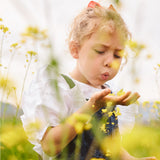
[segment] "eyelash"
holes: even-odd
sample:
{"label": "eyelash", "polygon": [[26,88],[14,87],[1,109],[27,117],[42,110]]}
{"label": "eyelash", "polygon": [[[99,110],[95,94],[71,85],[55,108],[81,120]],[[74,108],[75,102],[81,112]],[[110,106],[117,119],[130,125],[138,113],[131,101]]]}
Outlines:
{"label": "eyelash", "polygon": [[[98,54],[102,54],[106,52],[105,51],[101,51],[95,50]],[[121,58],[122,57],[116,54],[114,54],[114,57],[118,59],[119,59]]]}
{"label": "eyelash", "polygon": [[116,54],[120,51],[116,51],[114,54],[114,57],[119,59],[121,58],[123,58],[119,55]]}
{"label": "eyelash", "polygon": [[114,55],[114,57],[119,59],[120,58],[122,57],[118,55]]}
{"label": "eyelash", "polygon": [[99,53],[97,54],[102,54],[106,52],[104,51],[99,51],[95,49],[95,52]]}

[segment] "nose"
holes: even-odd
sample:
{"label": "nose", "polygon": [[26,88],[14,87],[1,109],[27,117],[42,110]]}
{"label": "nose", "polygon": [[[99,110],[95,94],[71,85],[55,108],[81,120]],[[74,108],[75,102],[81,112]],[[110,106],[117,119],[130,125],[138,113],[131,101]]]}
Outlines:
{"label": "nose", "polygon": [[111,67],[114,60],[113,54],[109,54],[109,52],[104,58],[104,66],[109,67]]}

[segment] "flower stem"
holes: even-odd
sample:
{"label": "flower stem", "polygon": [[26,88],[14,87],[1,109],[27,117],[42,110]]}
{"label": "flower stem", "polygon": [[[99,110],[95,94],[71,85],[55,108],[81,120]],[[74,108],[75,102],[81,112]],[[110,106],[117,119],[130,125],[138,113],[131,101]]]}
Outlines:
{"label": "flower stem", "polygon": [[3,49],[4,35],[3,33],[2,36],[0,48],[0,65],[2,63],[2,59]]}
{"label": "flower stem", "polygon": [[27,67],[24,78],[21,92],[18,106],[17,107],[16,116],[17,118],[19,108],[21,104],[22,97],[25,85],[26,80],[28,75],[29,70],[32,60],[32,55],[30,59],[30,60],[27,66]]}

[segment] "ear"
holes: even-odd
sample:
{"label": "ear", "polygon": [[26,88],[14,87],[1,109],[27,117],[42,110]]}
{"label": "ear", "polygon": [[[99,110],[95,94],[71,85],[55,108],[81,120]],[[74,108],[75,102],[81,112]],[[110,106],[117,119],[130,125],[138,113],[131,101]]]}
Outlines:
{"label": "ear", "polygon": [[77,42],[73,41],[72,40],[69,44],[69,46],[70,52],[73,58],[78,59],[79,57],[79,44]]}

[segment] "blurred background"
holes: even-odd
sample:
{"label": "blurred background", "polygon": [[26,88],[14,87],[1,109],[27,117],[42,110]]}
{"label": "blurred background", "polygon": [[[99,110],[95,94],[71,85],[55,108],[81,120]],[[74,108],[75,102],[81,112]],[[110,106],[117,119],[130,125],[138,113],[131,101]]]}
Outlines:
{"label": "blurred background", "polygon": [[[1,159],[8,160],[26,160],[30,159],[39,160],[38,155],[32,150],[33,146],[28,141],[19,118],[22,112],[19,108],[24,91],[27,90],[38,69],[43,66],[49,63],[51,58],[55,69],[62,73],[70,72],[75,64],[75,62],[70,55],[67,44],[67,39],[71,23],[73,19],[82,9],[88,5],[89,0],[4,0],[0,0],[0,110],[0,120],[1,128],[0,132],[1,136],[0,145],[1,150],[0,155]],[[159,160],[160,158],[160,110],[160,25],[160,0],[94,0],[107,7],[112,3],[116,9],[123,17],[132,35],[132,40],[126,49],[128,56],[127,63],[123,64],[119,73],[114,79],[108,82],[116,92],[122,89],[125,90],[137,91],[141,96],[139,102],[141,103],[128,107],[121,107],[123,115],[119,116],[119,120],[120,132],[123,133],[122,138],[123,146],[133,155],[137,157],[150,156],[155,155]],[[129,134],[125,132],[127,128]],[[132,133],[130,132],[133,127]],[[138,111],[136,107],[138,105]],[[136,122],[134,126],[134,121]]]}
{"label": "blurred background", "polygon": [[[68,72],[72,69],[75,62],[70,56],[66,40],[68,35],[69,27],[75,15],[89,3],[89,0],[32,0],[0,0],[0,17],[2,20],[0,23],[8,27],[9,31],[5,34],[2,32],[0,36],[1,40],[1,47],[2,53],[1,70],[6,71],[9,63],[9,60],[11,45],[18,42],[21,48],[16,49],[14,59],[11,64],[9,74],[11,78],[16,83],[17,93],[18,97],[19,97],[23,82],[26,70],[26,57],[24,56],[27,50],[35,50],[38,54],[38,62],[31,64],[25,85],[26,90],[37,69],[47,63],[50,54],[50,50],[47,50],[47,45],[52,45],[53,50],[51,54],[53,54],[59,62],[59,68],[61,72]],[[159,39],[160,33],[160,12],[159,8],[160,4],[160,0],[136,0],[132,1],[124,0],[119,1],[117,0],[96,0],[103,5],[108,7],[111,2],[124,19],[132,35],[133,40],[139,45],[144,47],[136,53],[130,52],[127,65],[124,65],[118,76],[110,82],[116,88],[135,91],[139,92],[141,96],[141,101],[151,101],[160,100],[160,77],[158,69],[160,62],[160,43]],[[19,43],[25,41],[21,35],[25,32],[28,25],[37,28],[41,31],[47,30],[47,34],[49,38],[49,43],[45,38],[35,42],[31,41],[24,45]],[[14,104],[14,100],[10,100],[6,100]]]}

